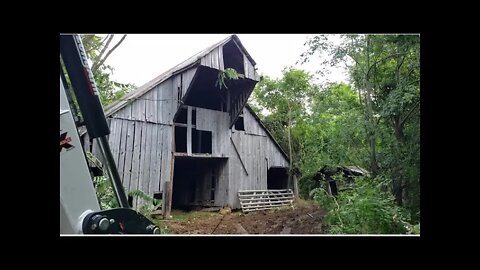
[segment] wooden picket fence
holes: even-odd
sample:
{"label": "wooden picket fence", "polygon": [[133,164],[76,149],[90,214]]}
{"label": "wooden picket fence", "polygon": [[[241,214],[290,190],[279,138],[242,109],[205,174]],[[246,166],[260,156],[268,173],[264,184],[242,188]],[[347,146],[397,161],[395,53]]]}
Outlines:
{"label": "wooden picket fence", "polygon": [[277,207],[286,206],[293,206],[294,195],[292,189],[281,189],[279,190],[244,190],[238,191],[238,194],[241,206],[243,212],[248,212],[261,210],[272,209]]}

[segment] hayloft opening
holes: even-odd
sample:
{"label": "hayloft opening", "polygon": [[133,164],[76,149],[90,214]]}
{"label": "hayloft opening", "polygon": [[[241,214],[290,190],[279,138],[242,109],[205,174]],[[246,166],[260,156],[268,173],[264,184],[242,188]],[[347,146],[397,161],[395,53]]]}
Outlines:
{"label": "hayloft opening", "polygon": [[232,68],[236,70],[238,74],[244,74],[244,58],[243,54],[239,49],[233,40],[231,40],[223,46],[223,52],[224,68],[226,69],[228,68]]}
{"label": "hayloft opening", "polygon": [[185,105],[203,108],[220,111],[225,111],[226,107],[226,89],[223,85],[221,89],[217,82],[218,78],[219,70],[201,66],[197,69],[198,74],[193,82],[185,98]]}
{"label": "hayloft opening", "polygon": [[267,189],[287,189],[288,187],[288,175],[287,168],[283,167],[272,167],[268,169],[267,176]]}
{"label": "hayloft opening", "polygon": [[[199,66],[197,70],[197,74],[184,98],[185,98],[184,104],[186,105],[214,110],[226,112],[230,112],[232,108],[238,105],[237,103],[240,96],[243,96],[247,92],[254,88],[256,82],[249,79],[240,78],[238,79],[224,79],[222,84],[219,79],[219,70],[203,66]],[[228,103],[230,99],[230,105]]]}

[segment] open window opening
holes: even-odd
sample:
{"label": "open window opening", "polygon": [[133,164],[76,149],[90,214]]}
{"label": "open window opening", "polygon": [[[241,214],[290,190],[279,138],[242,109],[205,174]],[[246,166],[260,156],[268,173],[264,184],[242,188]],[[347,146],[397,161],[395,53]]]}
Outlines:
{"label": "open window opening", "polygon": [[211,154],[212,152],[212,132],[210,131],[205,131],[194,129],[192,129],[192,153],[207,153]]}
{"label": "open window opening", "polygon": [[287,189],[288,187],[288,175],[287,168],[283,167],[272,167],[268,169],[267,176],[267,189]]}
{"label": "open window opening", "polygon": [[187,151],[187,129],[188,128],[184,127],[175,126],[175,151],[178,152],[186,153]]}
{"label": "open window opening", "polygon": [[240,131],[245,131],[244,123],[244,119],[243,115],[239,115],[239,116],[236,121],[234,127],[235,125],[235,130]]}

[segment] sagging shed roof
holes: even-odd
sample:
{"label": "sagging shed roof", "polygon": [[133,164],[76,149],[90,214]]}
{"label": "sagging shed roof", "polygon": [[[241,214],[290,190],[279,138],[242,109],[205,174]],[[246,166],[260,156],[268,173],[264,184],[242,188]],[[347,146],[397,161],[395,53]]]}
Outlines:
{"label": "sagging shed roof", "polygon": [[130,100],[134,100],[147,92],[159,84],[173,76],[181,72],[199,64],[204,57],[217,48],[224,45],[230,41],[233,40],[242,52],[255,67],[256,63],[247,51],[241,42],[237,35],[231,35],[223,40],[203,50],[191,57],[174,67],[163,73],[141,86],[127,94],[120,100],[111,104],[110,106],[105,109],[105,113],[107,117],[113,114],[118,111],[124,107],[128,104]]}

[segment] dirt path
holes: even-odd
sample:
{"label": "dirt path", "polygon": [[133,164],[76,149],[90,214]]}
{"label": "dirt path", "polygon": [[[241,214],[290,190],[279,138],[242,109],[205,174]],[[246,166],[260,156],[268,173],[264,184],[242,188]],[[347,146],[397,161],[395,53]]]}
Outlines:
{"label": "dirt path", "polygon": [[292,206],[280,209],[261,211],[244,214],[239,211],[223,215],[217,212],[213,213],[203,212],[190,212],[172,211],[173,220],[161,221],[160,226],[167,227],[167,231],[174,234],[323,234],[322,223],[324,211],[314,204],[304,202],[297,204],[292,210]]}

